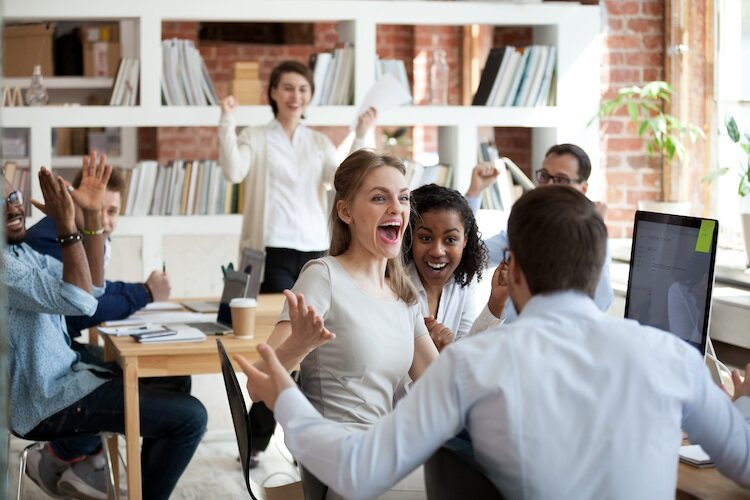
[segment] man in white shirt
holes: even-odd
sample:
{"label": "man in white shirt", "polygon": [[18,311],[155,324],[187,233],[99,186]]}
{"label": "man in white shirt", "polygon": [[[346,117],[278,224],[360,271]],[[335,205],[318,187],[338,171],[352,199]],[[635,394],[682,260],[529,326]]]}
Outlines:
{"label": "man in white shirt", "polygon": [[[506,498],[675,498],[678,454],[684,428],[692,442],[701,445],[723,473],[747,488],[750,484],[750,381],[743,383],[735,372],[735,404],[712,381],[697,350],[672,334],[604,314],[592,301],[606,251],[606,228],[600,214],[582,193],[565,186],[552,186],[527,192],[514,205],[509,221],[510,254],[507,279],[510,296],[520,313],[517,321],[447,347],[391,414],[366,431],[358,431],[323,419],[301,394],[267,345],[258,348],[265,361],[262,372],[238,358],[247,374],[250,393],[274,408],[289,448],[298,461],[333,490],[346,497],[375,497],[429,458],[447,440],[466,427],[472,439],[475,457]],[[318,335],[300,321],[297,334]],[[295,313],[300,319],[309,314],[306,310]]]}

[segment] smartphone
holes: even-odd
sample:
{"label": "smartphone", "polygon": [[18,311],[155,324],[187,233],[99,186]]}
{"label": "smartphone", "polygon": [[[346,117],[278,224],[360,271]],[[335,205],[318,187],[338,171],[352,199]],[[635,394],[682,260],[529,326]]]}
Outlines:
{"label": "smartphone", "polygon": [[131,335],[136,341],[141,342],[145,340],[149,340],[161,337],[165,337],[175,335],[178,333],[173,330],[161,330],[163,331],[150,332],[134,334]]}

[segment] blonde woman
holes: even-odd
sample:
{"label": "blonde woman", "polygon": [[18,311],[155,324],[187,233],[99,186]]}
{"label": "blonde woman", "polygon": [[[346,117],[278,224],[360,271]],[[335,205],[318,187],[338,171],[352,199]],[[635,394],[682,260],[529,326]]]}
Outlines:
{"label": "blonde woman", "polygon": [[400,380],[407,374],[416,380],[438,354],[425,326],[415,290],[403,267],[400,253],[403,234],[409,225],[410,197],[401,161],[366,150],[359,150],[348,157],[337,170],[334,182],[336,193],[330,216],[331,240],[329,256],[310,261],[303,269],[292,293],[287,291],[287,304],[268,342],[272,346],[287,369],[300,365],[302,391],[325,417],[359,428],[368,428],[392,410],[394,393]]}

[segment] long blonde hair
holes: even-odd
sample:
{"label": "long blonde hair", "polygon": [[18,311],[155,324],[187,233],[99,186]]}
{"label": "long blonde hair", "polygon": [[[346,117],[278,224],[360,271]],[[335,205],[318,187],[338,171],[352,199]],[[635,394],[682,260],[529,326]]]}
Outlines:
{"label": "long blonde hair", "polygon": [[[402,162],[396,158],[387,155],[383,155],[367,149],[360,149],[347,157],[337,169],[334,180],[335,197],[332,204],[329,223],[331,236],[330,255],[335,256],[342,254],[350,247],[352,239],[350,228],[339,216],[337,206],[339,201],[343,201],[348,204],[352,202],[357,192],[363,184],[366,177],[377,168],[386,167],[396,168],[401,174],[405,174],[405,168]],[[388,259],[385,275],[392,290],[399,298],[408,304],[415,304],[417,300],[417,293],[404,268],[400,253],[396,258]]]}

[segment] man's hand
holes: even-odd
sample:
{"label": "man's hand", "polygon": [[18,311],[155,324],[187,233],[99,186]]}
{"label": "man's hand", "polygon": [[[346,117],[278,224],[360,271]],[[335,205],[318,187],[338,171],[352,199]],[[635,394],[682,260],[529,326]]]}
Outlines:
{"label": "man's hand", "polygon": [[451,330],[440,323],[433,317],[429,316],[424,319],[427,328],[430,336],[438,351],[440,352],[455,340],[455,335]]}
{"label": "man's hand", "polygon": [[509,292],[507,284],[507,265],[505,262],[501,262],[496,269],[492,277],[491,284],[491,291],[488,303],[488,307],[490,311],[495,317],[500,318],[506,303],[509,296]]}
{"label": "man's hand", "polygon": [[739,398],[743,396],[750,396],[750,379],[747,375],[750,371],[750,363],[745,366],[745,374],[744,381],[738,370],[732,370],[732,381],[734,386],[734,390],[733,401],[735,401]]}
{"label": "man's hand", "polygon": [[292,379],[280,362],[272,348],[265,344],[259,344],[257,349],[264,363],[265,372],[257,368],[240,355],[234,355],[233,358],[238,363],[248,379],[247,384],[248,391],[253,401],[263,401],[272,410],[274,410],[277,397],[282,391],[295,385]]}
{"label": "man's hand", "polygon": [[67,188],[65,181],[60,177],[55,178],[45,167],[41,167],[39,174],[39,180],[44,202],[44,204],[36,200],[31,200],[32,204],[52,219],[57,225],[59,234],[64,235],[71,234],[77,232],[75,221],[75,208],[73,200]]}
{"label": "man's hand", "polygon": [[356,138],[363,138],[374,125],[375,125],[377,117],[377,111],[374,107],[370,107],[358,117],[356,129]]}
{"label": "man's hand", "polygon": [[[97,164],[97,155],[96,151],[92,151],[90,155],[83,157],[82,166],[82,177],[80,186],[71,192],[74,201],[84,212],[100,214],[102,209],[104,196],[111,172],[112,166],[106,163],[107,159],[106,155],[99,156]],[[86,229],[100,229],[98,227]]]}
{"label": "man's hand", "polygon": [[238,103],[234,97],[231,95],[221,100],[221,106],[222,114],[226,114],[225,115],[233,113],[236,108],[238,107]]}
{"label": "man's hand", "polygon": [[149,276],[145,284],[150,291],[154,301],[156,302],[169,300],[171,290],[171,286],[168,275],[164,272],[160,271],[153,271]]}
{"label": "man's hand", "polygon": [[486,162],[481,162],[476,165],[472,171],[471,182],[469,189],[466,194],[467,197],[473,197],[475,198],[481,196],[482,192],[494,182],[499,174],[498,170],[492,163]]}
{"label": "man's hand", "polygon": [[291,336],[278,348],[287,354],[297,357],[303,357],[318,347],[335,338],[335,334],[325,328],[323,320],[314,310],[311,306],[306,305],[303,294],[295,294],[289,290],[283,290],[289,306],[289,313],[291,328]]}

